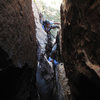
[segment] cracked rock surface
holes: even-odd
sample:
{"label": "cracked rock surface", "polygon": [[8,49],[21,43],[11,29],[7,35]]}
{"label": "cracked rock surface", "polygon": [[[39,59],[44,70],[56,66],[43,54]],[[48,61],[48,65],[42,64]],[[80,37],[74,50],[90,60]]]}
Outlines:
{"label": "cracked rock surface", "polygon": [[100,77],[100,0],[75,0],[77,1],[71,0],[63,0],[61,7],[61,18],[62,36],[62,54],[65,66],[66,71],[66,75],[67,75],[69,80],[69,84],[71,89],[72,96],[74,100],[96,100],[100,99]]}

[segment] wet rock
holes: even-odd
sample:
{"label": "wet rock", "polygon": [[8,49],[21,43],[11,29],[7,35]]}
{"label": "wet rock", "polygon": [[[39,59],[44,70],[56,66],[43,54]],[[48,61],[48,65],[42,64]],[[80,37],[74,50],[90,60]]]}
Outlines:
{"label": "wet rock", "polygon": [[35,26],[34,18],[32,10],[32,1],[30,0],[0,0],[0,89],[1,95],[0,100],[7,100],[5,99],[13,100],[33,100],[37,99],[37,92],[35,82],[35,73],[37,64],[36,45]]}
{"label": "wet rock", "polygon": [[70,88],[68,82],[68,78],[66,76],[65,67],[64,69],[64,65],[65,64],[61,63],[57,65],[56,70],[56,76],[57,88],[58,96],[58,100],[70,100],[71,98],[71,93]]}
{"label": "wet rock", "polygon": [[61,6],[61,18],[62,36],[62,53],[63,59],[65,64],[66,74],[68,77],[72,95],[74,99],[75,100],[96,100],[100,99],[100,92],[99,94],[100,88],[100,65],[100,33],[99,35],[100,27],[100,1],[98,0],[75,0],[77,1],[71,0],[63,0],[63,2]]}

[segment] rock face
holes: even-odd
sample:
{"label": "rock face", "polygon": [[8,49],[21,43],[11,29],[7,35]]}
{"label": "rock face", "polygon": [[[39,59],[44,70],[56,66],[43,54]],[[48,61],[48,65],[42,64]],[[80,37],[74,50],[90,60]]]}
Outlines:
{"label": "rock face", "polygon": [[37,97],[37,93],[35,83],[35,72],[37,64],[36,45],[35,25],[32,9],[32,1],[30,0],[0,0],[0,89],[1,95],[0,100],[7,100],[5,99],[14,100],[35,100]]}
{"label": "rock face", "polygon": [[66,73],[69,79],[69,83],[71,90],[72,96],[74,100],[99,100],[100,98],[100,56],[100,14],[100,0],[75,0],[77,1],[71,0],[63,0],[61,7],[61,18],[62,36],[62,54],[65,65]]}
{"label": "rock face", "polygon": [[58,96],[58,100],[70,100],[71,96],[70,88],[68,84],[68,78],[66,76],[65,67],[64,69],[64,65],[65,64],[61,63],[57,65],[56,71],[56,75],[57,87]]}
{"label": "rock face", "polygon": [[56,100],[56,97],[54,89],[55,86],[54,81],[54,74],[53,65],[48,61],[47,56],[46,49],[46,45],[49,45],[48,41],[46,40],[48,40],[47,33],[43,30],[42,25],[40,22],[44,20],[40,20],[40,16],[38,16],[42,13],[40,13],[38,8],[36,4],[35,5],[33,1],[32,6],[34,14],[35,23],[36,27],[36,37],[38,45],[37,46],[37,56],[38,60],[37,60],[38,62],[36,74],[36,82],[38,90],[39,95],[39,99],[42,100]]}

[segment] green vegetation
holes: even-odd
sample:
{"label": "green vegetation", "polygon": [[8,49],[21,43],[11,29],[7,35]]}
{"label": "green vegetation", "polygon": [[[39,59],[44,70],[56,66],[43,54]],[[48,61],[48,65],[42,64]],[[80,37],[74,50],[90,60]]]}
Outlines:
{"label": "green vegetation", "polygon": [[[60,10],[61,0],[34,0],[38,7],[38,8],[40,11],[44,16],[44,18],[54,22],[60,22]],[[56,34],[57,29],[51,31],[55,36]]]}
{"label": "green vegetation", "polygon": [[60,22],[60,8],[61,0],[35,0],[36,3],[38,7],[41,12],[45,17],[45,19],[52,20],[50,21]]}

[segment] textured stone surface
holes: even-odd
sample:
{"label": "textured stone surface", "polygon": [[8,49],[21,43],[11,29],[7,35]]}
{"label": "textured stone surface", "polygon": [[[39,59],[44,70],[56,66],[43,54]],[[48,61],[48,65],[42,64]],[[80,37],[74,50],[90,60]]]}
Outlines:
{"label": "textured stone surface", "polygon": [[36,74],[36,80],[39,96],[40,100],[57,100],[55,99],[56,97],[55,93],[53,93],[54,85],[55,87],[54,80],[54,73],[52,64],[49,64],[51,63],[47,60],[46,51],[47,51],[45,47],[47,45],[48,45],[50,44],[46,42],[48,42],[47,39],[47,34],[42,27],[42,24],[39,22],[44,21],[42,20],[40,21],[40,14],[41,14],[36,4],[35,5],[33,1],[32,6],[34,12],[34,16],[36,28],[36,32],[37,46],[37,52],[38,62]]}
{"label": "textured stone surface", "polygon": [[61,17],[62,35],[62,54],[65,65],[67,75],[69,79],[69,83],[71,88],[71,92],[75,100],[96,100],[100,99],[100,77],[99,79],[100,73],[100,31],[100,0],[75,0],[77,1],[71,0],[63,0],[63,2],[61,8]]}
{"label": "textured stone surface", "polygon": [[35,83],[35,72],[37,64],[36,49],[36,44],[35,25],[34,18],[32,10],[32,1],[30,0],[0,0],[0,89],[1,95],[0,100],[7,100],[5,99],[14,100],[35,100],[35,98],[37,95]]}
{"label": "textured stone surface", "polygon": [[[69,88],[68,82],[68,78],[66,76],[65,67],[64,69],[64,65],[65,64],[61,63],[57,65],[56,77],[58,82],[57,87],[58,85],[58,100],[70,100],[71,96],[70,98],[71,94],[70,87]],[[58,78],[57,79],[57,77],[58,77]]]}

